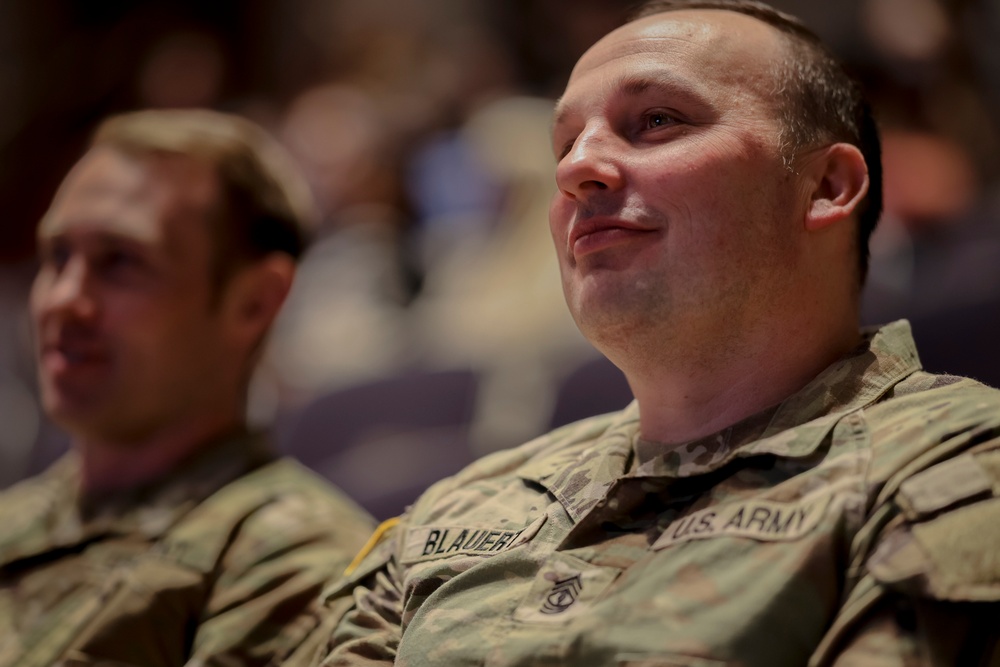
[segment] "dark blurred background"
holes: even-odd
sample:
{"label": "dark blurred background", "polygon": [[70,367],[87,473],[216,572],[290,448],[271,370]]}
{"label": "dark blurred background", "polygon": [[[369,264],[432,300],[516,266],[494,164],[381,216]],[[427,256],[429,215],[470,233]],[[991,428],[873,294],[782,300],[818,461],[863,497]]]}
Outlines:
{"label": "dark blurred background", "polygon": [[[485,452],[513,445],[575,418],[621,407],[630,397],[623,378],[580,337],[565,311],[545,220],[554,183],[547,135],[551,107],[579,54],[623,19],[630,5],[614,0],[106,0],[0,0],[0,335],[0,487],[38,470],[65,448],[65,438],[38,413],[25,297],[34,271],[34,226],[97,123],[108,114],[137,108],[204,106],[243,114],[273,130],[306,170],[325,218],[253,388],[250,413],[257,424],[273,424],[280,446],[329,476],[382,517],[397,511],[423,486]],[[1000,4],[993,0],[783,0],[772,3],[801,17],[824,38],[866,85],[883,129],[887,211],[872,243],[873,263],[863,307],[866,324],[909,317],[927,368],[1000,382],[1000,201],[997,121],[1000,104]]]}

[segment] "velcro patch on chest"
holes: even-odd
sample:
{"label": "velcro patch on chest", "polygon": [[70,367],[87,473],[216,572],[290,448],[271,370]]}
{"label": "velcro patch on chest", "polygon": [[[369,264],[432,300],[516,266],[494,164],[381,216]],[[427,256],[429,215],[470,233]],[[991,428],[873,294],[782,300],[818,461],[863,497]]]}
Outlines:
{"label": "velcro patch on chest", "polygon": [[401,562],[405,564],[409,564],[457,555],[492,555],[511,549],[528,541],[536,534],[546,519],[544,514],[522,529],[457,526],[422,526],[410,528],[406,531],[405,544]]}
{"label": "velcro patch on chest", "polygon": [[538,624],[562,624],[588,611],[601,597],[622,571],[618,568],[595,565],[564,552],[554,552],[541,567],[533,582],[528,594],[515,610],[514,619],[523,623]]}
{"label": "velcro patch on chest", "polygon": [[762,541],[790,541],[799,539],[815,529],[821,520],[832,498],[832,494],[828,492],[818,497],[805,498],[792,502],[780,502],[757,499],[727,504],[698,511],[672,522],[652,546],[655,551],[682,542],[719,537],[739,537]]}

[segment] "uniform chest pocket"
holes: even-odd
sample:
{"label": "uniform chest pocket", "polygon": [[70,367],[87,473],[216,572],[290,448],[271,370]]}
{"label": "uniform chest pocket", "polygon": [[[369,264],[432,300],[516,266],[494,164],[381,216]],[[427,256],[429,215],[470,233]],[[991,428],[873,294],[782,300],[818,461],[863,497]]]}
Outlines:
{"label": "uniform chest pocket", "polygon": [[618,568],[594,565],[574,556],[561,552],[555,552],[540,568],[528,593],[515,610],[513,617],[515,621],[531,624],[563,624],[591,609],[594,603],[602,597],[621,572]]}
{"label": "uniform chest pocket", "polygon": [[161,659],[156,664],[169,665],[184,664],[207,593],[207,580],[203,573],[157,553],[147,553],[137,558],[131,567],[114,572],[115,585],[105,593],[98,608],[72,644],[76,654],[90,658],[136,664],[148,664],[151,647],[157,647],[155,652]]}
{"label": "uniform chest pocket", "polygon": [[136,551],[131,544],[96,543],[80,553],[69,555],[38,567],[21,575],[17,584],[8,591],[10,608],[4,615],[9,615],[11,624],[0,641],[0,663],[13,662],[13,655],[19,656],[16,664],[28,667],[51,665],[71,647],[77,646],[81,637],[122,586],[125,574],[134,566]]}
{"label": "uniform chest pocket", "polygon": [[[21,606],[22,619],[12,618],[12,623],[21,627],[17,630],[9,630],[0,641],[0,661],[13,663],[14,656],[18,656],[16,664],[28,667],[40,667],[53,664],[78,637],[94,616],[100,610],[105,599],[114,594],[120,582],[116,581],[95,582],[83,580],[70,582],[60,579],[62,593],[58,599],[48,603],[43,602],[36,607]],[[84,567],[77,562],[79,568]]]}

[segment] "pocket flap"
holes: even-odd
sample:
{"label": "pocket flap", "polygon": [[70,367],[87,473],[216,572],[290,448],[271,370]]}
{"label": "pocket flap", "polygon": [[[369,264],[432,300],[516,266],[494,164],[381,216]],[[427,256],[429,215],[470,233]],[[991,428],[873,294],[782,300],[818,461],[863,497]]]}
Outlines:
{"label": "pocket flap", "polygon": [[886,534],[868,561],[868,569],[878,581],[890,587],[933,599],[957,601],[1000,601],[1000,498],[991,498],[951,510],[930,520],[914,524],[901,524]]}

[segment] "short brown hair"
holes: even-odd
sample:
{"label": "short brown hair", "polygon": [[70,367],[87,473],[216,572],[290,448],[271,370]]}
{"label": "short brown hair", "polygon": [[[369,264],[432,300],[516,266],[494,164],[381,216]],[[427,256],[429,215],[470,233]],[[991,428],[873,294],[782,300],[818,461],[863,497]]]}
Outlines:
{"label": "short brown hair", "polygon": [[304,251],[316,222],[315,207],[306,182],[284,150],[258,125],[242,117],[213,111],[189,109],[185,110],[148,110],[132,112],[110,117],[101,124],[94,135],[93,146],[107,146],[131,155],[176,154],[203,160],[215,168],[223,188],[223,196],[212,232],[215,237],[215,257],[213,277],[217,285],[222,285],[236,267],[275,252],[285,253],[297,261]]}
{"label": "short brown hair", "polygon": [[869,191],[859,210],[858,255],[860,276],[862,283],[867,273],[869,254],[869,240],[882,212],[882,172],[880,143],[876,124],[870,107],[864,98],[859,84],[849,75],[816,34],[795,17],[753,0],[648,0],[631,15],[631,21],[663,12],[692,9],[720,9],[745,14],[762,21],[775,28],[784,36],[789,49],[789,56],[784,62],[776,63],[775,74],[781,105],[779,115],[782,125],[782,143],[787,160],[800,150],[833,141],[848,143],[858,147],[864,158],[869,172]]}

